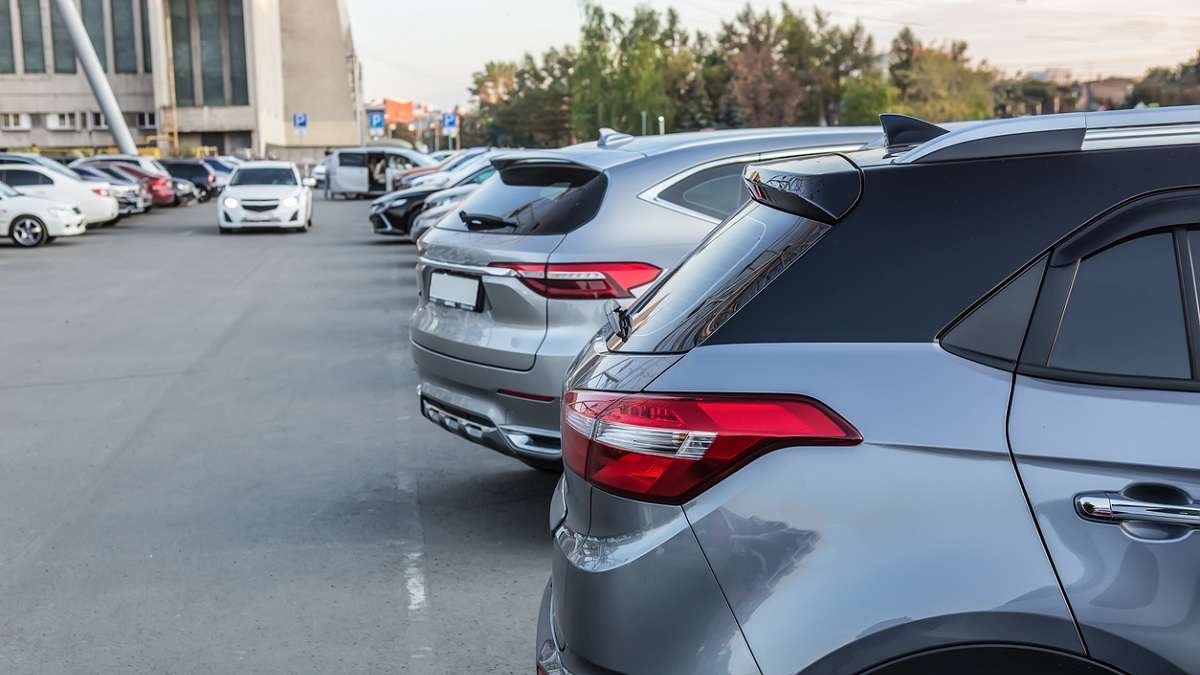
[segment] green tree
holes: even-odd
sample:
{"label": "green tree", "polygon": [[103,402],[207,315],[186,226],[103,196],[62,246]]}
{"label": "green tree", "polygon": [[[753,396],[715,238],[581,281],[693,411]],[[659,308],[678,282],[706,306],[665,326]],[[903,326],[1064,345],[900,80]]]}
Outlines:
{"label": "green tree", "polygon": [[1200,52],[1194,60],[1171,67],[1158,67],[1150,69],[1143,78],[1134,87],[1132,98],[1133,103],[1156,104],[1164,106],[1196,104],[1200,102]]}
{"label": "green tree", "polygon": [[993,116],[994,106],[992,87],[997,75],[985,65],[972,66],[966,56],[966,43],[953,43],[947,48],[925,47],[915,55],[910,72],[911,80],[907,93],[901,95],[897,110],[934,122],[941,121],[985,119]]}
{"label": "green tree", "polygon": [[844,83],[840,108],[840,120],[842,124],[859,125],[877,124],[879,114],[885,112],[893,112],[896,108],[899,95],[898,88],[884,81],[879,75],[872,74],[849,79]]}

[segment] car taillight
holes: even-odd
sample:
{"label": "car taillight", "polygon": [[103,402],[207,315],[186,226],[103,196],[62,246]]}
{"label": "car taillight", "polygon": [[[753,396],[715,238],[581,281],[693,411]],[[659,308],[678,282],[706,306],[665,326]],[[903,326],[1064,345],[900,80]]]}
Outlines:
{"label": "car taillight", "polygon": [[208,174],[207,177],[207,181],[210,185],[211,184],[215,183],[215,176],[212,174]]}
{"label": "car taillight", "polygon": [[111,194],[108,189],[101,187],[95,187],[91,189],[92,192],[101,197],[107,197]]}
{"label": "car taillight", "polygon": [[547,264],[494,262],[490,266],[514,270],[525,285],[539,294],[550,298],[563,299],[603,299],[632,297],[631,289],[650,283],[660,274],[661,269],[653,265],[637,262],[563,263]]}
{"label": "car taillight", "polygon": [[571,390],[564,396],[561,428],[564,465],[603,490],[640,500],[681,504],[756,457],[779,447],[803,445],[856,445],[862,438],[852,425],[818,401],[801,396],[701,394],[676,395],[632,394]]}

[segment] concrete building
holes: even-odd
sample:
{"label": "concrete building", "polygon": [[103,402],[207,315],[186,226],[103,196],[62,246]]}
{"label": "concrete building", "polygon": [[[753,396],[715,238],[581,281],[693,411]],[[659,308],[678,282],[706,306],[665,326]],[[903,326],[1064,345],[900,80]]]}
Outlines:
{"label": "concrete building", "polygon": [[[305,160],[322,155],[325,147],[358,144],[362,136],[361,75],[343,0],[79,0],[83,20],[137,143],[170,152],[177,143],[182,152],[203,145],[224,152]],[[44,149],[62,151],[112,146],[113,142],[52,0],[0,0],[0,147]],[[307,114],[308,128],[296,134],[292,122],[294,112]]]}

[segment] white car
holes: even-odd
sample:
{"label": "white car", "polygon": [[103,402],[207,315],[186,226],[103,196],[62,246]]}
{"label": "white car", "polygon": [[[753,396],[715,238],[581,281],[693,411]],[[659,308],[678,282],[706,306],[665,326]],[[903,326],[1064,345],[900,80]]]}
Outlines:
{"label": "white car", "polygon": [[9,237],[18,247],[31,248],[47,243],[57,237],[84,235],[87,228],[83,214],[71,204],[22,194],[0,181],[0,236]]}
{"label": "white car", "polygon": [[39,165],[29,164],[0,164],[0,180],[23,194],[40,197],[77,206],[83,214],[85,222],[90,225],[98,225],[111,222],[119,218],[119,203],[112,193],[110,184],[105,182],[89,182]]}
{"label": "white car", "polygon": [[230,177],[229,183],[222,195],[218,213],[218,227],[222,234],[245,228],[277,228],[303,232],[311,228],[312,206],[312,187],[316,182],[310,178],[302,179],[295,163],[282,161],[251,161],[240,164]]}

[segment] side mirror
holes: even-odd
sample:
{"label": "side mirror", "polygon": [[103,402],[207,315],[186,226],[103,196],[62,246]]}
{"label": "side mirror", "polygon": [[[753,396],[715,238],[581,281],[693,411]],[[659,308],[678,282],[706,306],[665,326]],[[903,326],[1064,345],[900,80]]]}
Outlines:
{"label": "side mirror", "polygon": [[309,177],[305,177],[302,181],[303,186],[311,188],[316,186],[317,183],[315,178]]}

